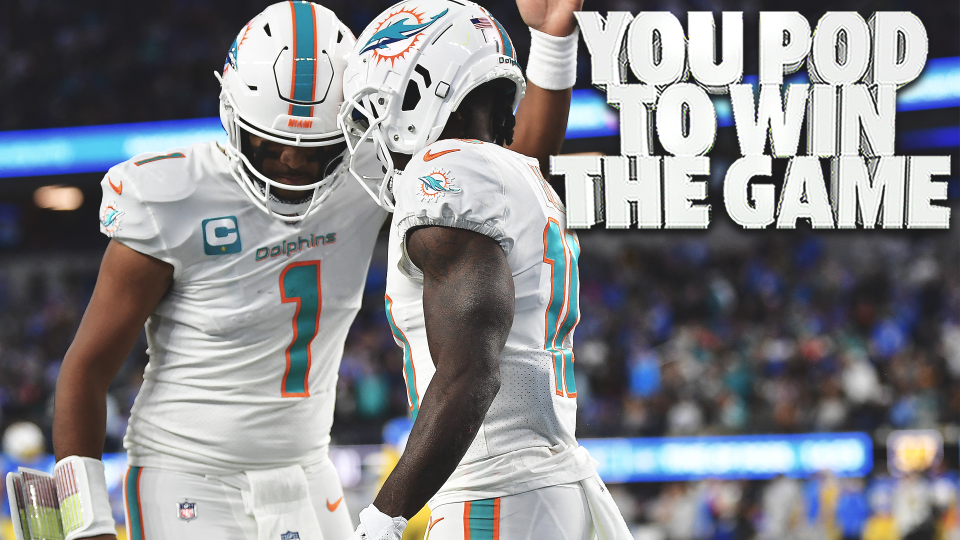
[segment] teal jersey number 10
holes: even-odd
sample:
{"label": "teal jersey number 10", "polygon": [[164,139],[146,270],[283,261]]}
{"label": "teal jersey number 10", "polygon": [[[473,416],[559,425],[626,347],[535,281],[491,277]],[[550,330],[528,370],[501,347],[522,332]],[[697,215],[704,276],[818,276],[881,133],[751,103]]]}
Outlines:
{"label": "teal jersey number 10", "polygon": [[551,296],[545,315],[545,338],[544,349],[552,353],[556,384],[556,395],[574,398],[577,392],[574,374],[574,357],[572,349],[564,347],[564,342],[579,321],[579,290],[577,261],[580,253],[580,248],[575,236],[571,232],[561,229],[557,221],[550,218],[544,230],[544,253],[543,262],[551,266]]}

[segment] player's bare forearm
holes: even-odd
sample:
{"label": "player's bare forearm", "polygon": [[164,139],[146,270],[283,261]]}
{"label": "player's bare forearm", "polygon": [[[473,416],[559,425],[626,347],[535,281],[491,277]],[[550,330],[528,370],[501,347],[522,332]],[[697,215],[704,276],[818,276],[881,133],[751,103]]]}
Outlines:
{"label": "player's bare forearm", "polygon": [[572,89],[558,90],[545,90],[528,81],[526,95],[521,101],[516,114],[516,123],[513,142],[509,149],[538,160],[544,176],[548,178],[550,174],[549,163],[550,156],[559,154],[564,140],[570,105]]}
{"label": "player's bare forearm", "polygon": [[[556,90],[546,90],[528,80],[526,94],[520,103],[517,112],[513,143],[509,148],[519,153],[535,158],[539,161],[541,170],[546,178],[550,179],[549,157],[559,154],[564,140],[569,111],[572,89]],[[576,23],[574,12],[582,10],[583,0],[516,0],[519,13],[526,24],[533,29],[557,37],[567,37],[575,31]]]}
{"label": "player's bare forearm", "polygon": [[429,349],[437,370],[422,400],[418,415],[402,457],[382,488],[373,504],[382,512],[391,516],[413,517],[439,489],[455,469],[473,441],[500,386],[499,358],[513,323],[514,307],[514,282],[505,255],[496,240],[475,232],[443,227],[424,227],[409,233],[407,249],[411,259],[424,273],[423,303]]}
{"label": "player's bare forearm", "polygon": [[452,374],[442,374],[438,370],[423,398],[418,417],[401,458],[381,489],[373,504],[381,511],[390,516],[402,516],[408,520],[419,511],[440,488],[453,472],[474,439],[490,404],[499,389],[499,373],[492,370],[475,370]]}
{"label": "player's bare forearm", "polygon": [[106,396],[110,383],[122,365],[137,338],[144,323],[167,290],[172,280],[173,268],[169,264],[139,253],[115,241],[111,241],[104,255],[94,292],[73,342],[65,355],[57,383],[54,414],[53,437],[54,448],[57,460],[72,454],[100,459],[105,435],[106,411]]}

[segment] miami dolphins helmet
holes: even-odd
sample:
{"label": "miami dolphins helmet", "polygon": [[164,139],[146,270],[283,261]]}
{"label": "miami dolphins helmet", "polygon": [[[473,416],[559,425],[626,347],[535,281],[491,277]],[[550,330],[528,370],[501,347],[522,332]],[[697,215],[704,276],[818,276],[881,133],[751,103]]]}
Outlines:
{"label": "miami dolphins helmet", "polygon": [[[287,221],[299,221],[318,208],[331,192],[342,156],[326,161],[314,183],[296,186],[272,180],[257,169],[246,133],[279,144],[302,147],[324,147],[343,144],[344,138],[337,126],[336,116],[342,101],[342,74],[355,39],[349,29],[327,8],[305,1],[287,1],[271,5],[245,25],[229,48],[222,75],[216,74],[221,83],[220,118],[229,138],[225,151],[231,162],[233,176],[256,206],[269,214]],[[304,193],[302,199],[293,201],[278,199],[275,190]]]}
{"label": "miami dolphins helmet", "polygon": [[[501,24],[484,8],[474,3],[446,0],[409,0],[395,5],[382,13],[361,34],[351,54],[344,76],[344,101],[338,119],[347,141],[350,172],[382,207],[392,210],[389,182],[395,172],[389,151],[412,155],[437,140],[449,118],[467,94],[485,82],[500,78],[508,79],[516,85],[513,107],[517,106],[525,91],[525,83],[512,42]],[[359,146],[366,141],[372,141],[386,170],[375,194],[355,168]]]}

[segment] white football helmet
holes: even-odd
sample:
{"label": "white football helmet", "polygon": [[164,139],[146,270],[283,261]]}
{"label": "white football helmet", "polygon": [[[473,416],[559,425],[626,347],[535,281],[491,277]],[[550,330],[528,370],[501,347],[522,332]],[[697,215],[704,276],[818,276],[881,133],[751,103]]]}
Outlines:
{"label": "white football helmet", "polygon": [[[350,172],[380,205],[391,211],[393,206],[389,190],[390,180],[395,172],[389,151],[412,155],[437,140],[453,111],[457,109],[464,97],[481,84],[497,78],[510,79],[516,86],[514,110],[525,93],[525,83],[512,42],[504,29],[486,9],[472,2],[444,0],[408,0],[395,5],[378,16],[361,34],[351,54],[344,76],[344,102],[337,120],[347,140]],[[358,147],[368,139],[373,141],[386,171],[379,183],[378,193],[373,193],[355,167]]]}
{"label": "white football helmet", "polygon": [[[355,43],[354,35],[329,9],[307,1],[287,1],[272,5],[256,16],[241,30],[228,51],[222,75],[216,74],[221,83],[220,116],[229,141],[225,150],[232,164],[233,176],[256,206],[271,215],[287,221],[299,221],[319,206],[332,190],[339,158],[328,161],[315,182],[297,187],[269,179],[251,163],[252,155],[243,131],[279,144],[303,147],[320,147],[339,144],[345,139],[337,125],[336,116],[342,101],[342,76],[349,53]],[[279,199],[271,190],[304,191],[304,199],[292,203]]]}

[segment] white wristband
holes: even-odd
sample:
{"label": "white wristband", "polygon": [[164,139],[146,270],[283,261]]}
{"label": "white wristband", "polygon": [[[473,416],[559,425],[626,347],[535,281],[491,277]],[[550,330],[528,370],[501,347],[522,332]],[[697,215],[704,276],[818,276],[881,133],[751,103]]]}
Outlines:
{"label": "white wristband", "polygon": [[56,483],[65,540],[72,540],[107,534],[116,536],[116,528],[112,513],[106,483],[103,461],[87,457],[69,456],[59,461],[54,468],[54,475]]}
{"label": "white wristband", "polygon": [[530,28],[531,38],[530,53],[527,65],[526,75],[528,80],[539,87],[548,90],[562,90],[573,87],[576,81],[577,67],[577,53],[579,38],[579,28],[575,27],[574,32],[566,37],[556,37]]}

